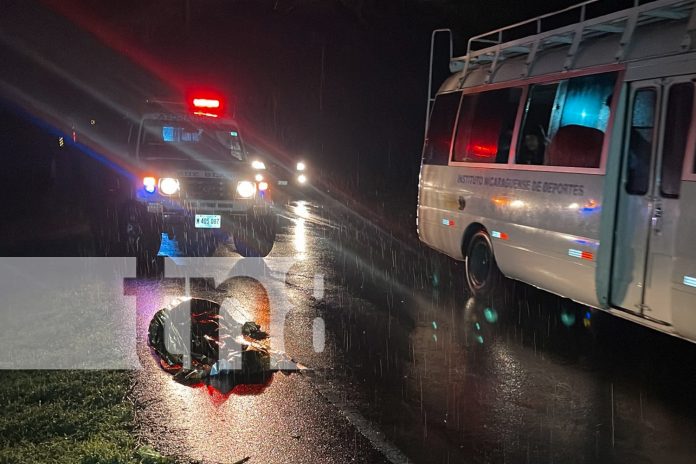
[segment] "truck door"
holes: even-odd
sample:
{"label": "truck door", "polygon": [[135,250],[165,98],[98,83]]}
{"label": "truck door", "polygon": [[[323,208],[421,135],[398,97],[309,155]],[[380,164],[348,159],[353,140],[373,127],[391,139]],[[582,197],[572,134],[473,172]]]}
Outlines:
{"label": "truck door", "polygon": [[668,325],[673,324],[673,288],[683,283],[675,271],[675,262],[679,257],[677,238],[684,234],[680,213],[686,210],[682,203],[690,200],[682,194],[684,161],[693,120],[694,98],[693,76],[631,83],[629,114],[627,122],[623,172],[618,199],[619,203],[615,234],[612,275],[612,305]]}

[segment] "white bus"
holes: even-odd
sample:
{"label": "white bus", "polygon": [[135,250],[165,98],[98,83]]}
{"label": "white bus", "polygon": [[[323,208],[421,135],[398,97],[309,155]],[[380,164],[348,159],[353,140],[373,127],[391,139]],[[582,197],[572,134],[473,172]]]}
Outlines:
{"label": "white bus", "polygon": [[[465,280],[473,295],[489,295],[502,275],[696,342],[696,106],[694,102],[696,71],[696,1],[658,0],[604,16],[591,17],[592,1],[469,39],[467,55],[450,59],[451,75],[428,102],[428,115],[419,186],[417,224],[420,240],[455,259],[465,261]],[[576,14],[571,24],[545,31],[545,24]],[[535,34],[512,39],[532,27]]]}

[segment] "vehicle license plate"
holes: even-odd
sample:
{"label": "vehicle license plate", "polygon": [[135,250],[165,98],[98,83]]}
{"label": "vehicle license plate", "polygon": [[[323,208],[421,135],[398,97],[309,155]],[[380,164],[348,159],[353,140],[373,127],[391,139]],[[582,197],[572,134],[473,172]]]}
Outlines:
{"label": "vehicle license plate", "polygon": [[195,228],[221,228],[221,215],[207,215],[195,214]]}

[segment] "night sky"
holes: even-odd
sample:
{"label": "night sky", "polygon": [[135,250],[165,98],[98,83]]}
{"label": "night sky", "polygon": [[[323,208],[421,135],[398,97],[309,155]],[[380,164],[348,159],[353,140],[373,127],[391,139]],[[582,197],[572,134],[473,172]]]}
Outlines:
{"label": "night sky", "polygon": [[[54,125],[97,118],[100,122],[130,113],[146,96],[171,94],[201,86],[218,89],[237,100],[238,118],[245,123],[247,139],[289,160],[304,158],[324,173],[369,190],[390,190],[395,186],[414,193],[422,142],[427,84],[430,32],[437,27],[449,27],[455,31],[455,55],[464,54],[467,37],[573,4],[569,0],[521,1],[313,0],[128,0],[113,3],[90,1],[8,2],[1,23],[0,47],[7,58],[0,89],[2,99],[26,108],[28,99],[45,110],[39,119],[51,119]],[[612,9],[620,2],[602,2],[601,8]],[[439,70],[445,69],[445,60],[440,60]]]}

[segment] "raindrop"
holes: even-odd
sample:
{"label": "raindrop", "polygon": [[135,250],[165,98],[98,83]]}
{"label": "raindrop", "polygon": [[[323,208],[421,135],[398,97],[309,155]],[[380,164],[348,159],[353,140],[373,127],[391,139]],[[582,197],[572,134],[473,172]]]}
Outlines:
{"label": "raindrop", "polygon": [[320,353],[324,351],[325,347],[325,328],[324,319],[318,317],[313,320],[313,348],[316,353]]}
{"label": "raindrop", "polygon": [[565,309],[563,309],[560,316],[562,324],[566,326],[566,327],[570,327],[574,325],[576,321],[576,317],[574,313]]}
{"label": "raindrop", "polygon": [[323,299],[324,295],[324,275],[319,273],[314,275],[314,288],[313,295],[315,299]]}

